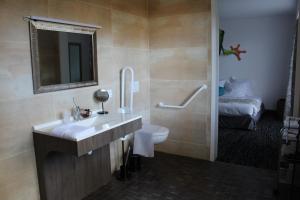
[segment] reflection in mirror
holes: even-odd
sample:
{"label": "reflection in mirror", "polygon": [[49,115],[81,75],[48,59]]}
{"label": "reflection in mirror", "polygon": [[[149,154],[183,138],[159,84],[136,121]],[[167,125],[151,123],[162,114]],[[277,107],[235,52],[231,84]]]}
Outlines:
{"label": "reflection in mirror", "polygon": [[38,30],[38,45],[40,63],[41,83],[42,86],[52,85],[59,84],[72,83],[85,81],[89,81],[93,80],[92,51],[92,36],[83,34],[61,32],[55,31]]}
{"label": "reflection in mirror", "polygon": [[64,89],[95,85],[97,84],[96,48],[95,45],[96,42],[95,33],[90,31],[84,32],[84,28],[79,30],[74,28],[74,33],[69,25],[68,29],[66,29],[61,25],[57,27],[52,24],[48,25],[52,28],[46,27],[44,30],[45,24],[44,22],[42,27],[36,24],[31,24],[31,41],[33,65],[34,85],[35,93],[54,91]]}

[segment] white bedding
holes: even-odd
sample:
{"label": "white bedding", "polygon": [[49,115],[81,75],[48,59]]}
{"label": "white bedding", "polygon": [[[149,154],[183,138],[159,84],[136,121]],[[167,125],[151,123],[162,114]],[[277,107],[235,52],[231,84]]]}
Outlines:
{"label": "white bedding", "polygon": [[255,97],[239,97],[241,98],[233,97],[225,97],[221,96],[220,98],[219,96],[219,113],[220,115],[233,116],[237,116],[250,115],[251,117],[255,117],[259,112],[261,109],[262,102],[261,98]]}

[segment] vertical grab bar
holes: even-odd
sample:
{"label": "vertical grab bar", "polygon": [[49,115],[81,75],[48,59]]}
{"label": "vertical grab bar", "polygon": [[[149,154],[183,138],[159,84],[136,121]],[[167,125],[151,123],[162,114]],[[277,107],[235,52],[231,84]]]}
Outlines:
{"label": "vertical grab bar", "polygon": [[131,113],[133,110],[133,96],[134,78],[134,70],[130,67],[126,67],[121,70],[121,102],[120,109],[121,113],[126,113],[129,111],[126,109],[125,102],[125,84],[126,76],[126,72],[128,69],[131,75],[130,88],[130,97],[129,112]]}

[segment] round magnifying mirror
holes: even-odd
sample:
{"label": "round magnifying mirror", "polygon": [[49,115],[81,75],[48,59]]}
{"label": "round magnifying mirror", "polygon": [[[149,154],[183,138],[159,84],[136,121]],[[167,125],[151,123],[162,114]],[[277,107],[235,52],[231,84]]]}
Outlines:
{"label": "round magnifying mirror", "polygon": [[94,94],[94,96],[95,100],[102,103],[102,111],[98,112],[98,114],[108,114],[108,111],[105,111],[104,108],[104,102],[105,102],[109,99],[109,95],[108,91],[103,89],[101,89],[97,90]]}

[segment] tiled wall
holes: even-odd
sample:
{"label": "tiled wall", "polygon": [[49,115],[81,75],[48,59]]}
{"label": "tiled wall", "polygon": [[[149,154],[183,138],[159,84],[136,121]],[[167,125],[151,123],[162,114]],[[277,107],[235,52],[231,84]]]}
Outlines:
{"label": "tiled wall", "polygon": [[[211,68],[210,59],[210,0],[86,0],[0,0],[0,151],[0,198],[7,200],[29,199],[34,200],[39,199],[35,162],[31,129],[32,125],[54,120],[61,117],[61,113],[72,108],[72,97],[76,98],[80,106],[98,110],[99,105],[93,101],[92,94],[99,86],[33,95],[28,24],[22,20],[23,16],[30,15],[45,16],[99,25],[103,27],[98,33],[98,65],[100,88],[113,89],[113,96],[106,105],[109,111],[116,111],[119,107],[119,72],[122,67],[127,66],[135,67],[136,79],[140,81],[140,92],[135,95],[134,110],[143,114],[145,121],[150,120],[151,111],[151,122],[169,127],[171,131],[167,142],[158,146],[158,150],[192,157],[209,159],[210,126],[210,90],[200,94],[186,110],[164,110],[156,108],[156,104],[161,101],[173,104],[179,104],[199,86],[204,83],[210,87]],[[119,142],[111,143],[112,171],[119,163]]]}
{"label": "tiled wall", "polygon": [[[33,144],[31,129],[32,125],[58,119],[65,110],[72,109],[72,97],[76,98],[80,106],[98,110],[99,105],[92,100],[93,92],[99,88],[113,89],[113,96],[107,104],[108,111],[116,111],[119,106],[119,69],[125,66],[133,66],[136,73],[136,79],[140,81],[140,92],[135,95],[135,111],[143,113],[145,120],[149,119],[149,107],[150,103],[149,90],[149,73],[148,60],[149,56],[148,39],[148,19],[147,0],[37,0],[0,0],[0,129],[0,199],[7,200],[14,200],[27,199],[34,200],[39,199]],[[100,25],[104,28],[98,32],[98,56],[99,86],[33,95],[28,24],[21,18],[27,15],[43,16]],[[117,142],[111,145],[112,163],[113,170],[118,163],[117,152],[120,149]]]}
{"label": "tiled wall", "polygon": [[[211,42],[210,38],[211,28],[211,7],[210,0],[150,0],[149,3],[149,36],[150,58],[150,85],[151,107],[151,123],[167,126],[170,130],[170,134],[166,142],[157,146],[157,150],[170,153],[198,158],[209,159],[210,141],[210,107],[211,59]],[[173,105],[179,105],[191,95],[202,84],[208,84],[208,90],[198,95],[196,99],[185,109],[182,110],[157,108],[157,103],[162,102]]]}

